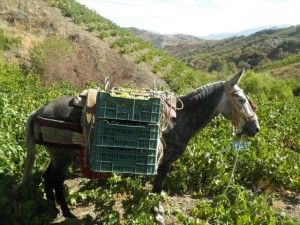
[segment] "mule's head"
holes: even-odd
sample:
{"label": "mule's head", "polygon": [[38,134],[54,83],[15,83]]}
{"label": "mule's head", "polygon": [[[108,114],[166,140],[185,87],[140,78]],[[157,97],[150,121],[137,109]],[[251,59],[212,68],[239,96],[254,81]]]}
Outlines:
{"label": "mule's head", "polygon": [[242,70],[229,80],[224,83],[224,93],[221,101],[218,108],[220,113],[226,118],[231,120],[233,125],[238,129],[237,135],[239,136],[241,135],[254,136],[260,129],[258,118],[256,114],[256,106],[251,100],[238,85],[239,80],[240,80],[244,73],[244,70]]}

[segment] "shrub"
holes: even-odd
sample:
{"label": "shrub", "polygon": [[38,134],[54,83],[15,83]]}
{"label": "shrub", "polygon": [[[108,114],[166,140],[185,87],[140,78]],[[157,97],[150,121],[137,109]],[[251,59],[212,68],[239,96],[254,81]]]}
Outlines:
{"label": "shrub", "polygon": [[277,79],[267,74],[259,73],[248,72],[242,80],[241,86],[242,86],[246,93],[254,94],[258,94],[262,96],[266,97],[270,99],[277,98],[283,99],[292,97],[293,95],[293,85],[290,85],[289,81]]}
{"label": "shrub", "polygon": [[20,39],[18,38],[13,38],[6,36],[4,30],[2,29],[0,29],[0,52],[1,50],[5,51],[9,50],[13,47],[19,44],[20,43]]}
{"label": "shrub", "polygon": [[30,51],[30,58],[32,65],[32,72],[42,75],[46,72],[45,71],[52,67],[54,67],[61,62],[65,58],[69,56],[73,51],[73,46],[70,40],[66,38],[59,36],[52,36],[34,46]]}

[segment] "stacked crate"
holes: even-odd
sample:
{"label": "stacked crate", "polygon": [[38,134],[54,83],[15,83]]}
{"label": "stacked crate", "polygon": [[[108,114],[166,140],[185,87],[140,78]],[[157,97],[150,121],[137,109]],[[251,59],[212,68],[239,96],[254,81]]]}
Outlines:
{"label": "stacked crate", "polygon": [[95,171],[102,172],[130,173],[135,174],[147,174],[151,175],[156,174],[157,155],[159,139],[159,127],[161,103],[161,99],[157,97],[150,97],[146,99],[142,98],[126,98],[119,96],[113,96],[109,93],[105,92],[98,92],[94,127],[91,141],[90,158],[90,168]]}

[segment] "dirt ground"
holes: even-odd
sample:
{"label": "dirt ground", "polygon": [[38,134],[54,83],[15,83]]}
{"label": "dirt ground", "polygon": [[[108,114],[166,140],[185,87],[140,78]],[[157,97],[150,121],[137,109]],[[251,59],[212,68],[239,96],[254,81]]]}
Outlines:
{"label": "dirt ground", "polygon": [[300,193],[296,193],[288,192],[283,195],[279,197],[279,199],[273,202],[273,208],[280,213],[284,213],[290,216],[295,219],[300,225]]}
{"label": "dirt ground", "polygon": [[[196,203],[199,199],[194,199],[189,196],[166,196],[163,206],[165,211],[164,219],[166,225],[178,225],[182,223],[177,222],[175,218],[171,213],[174,208],[180,209],[183,213],[188,215],[191,213],[192,209],[196,207]],[[81,205],[71,206],[70,209],[74,215],[79,218],[82,218],[88,215],[95,219],[96,216],[95,207],[92,203],[88,205]],[[69,189],[70,192],[79,191],[79,184],[86,178],[77,178],[75,179],[66,180],[65,183]],[[121,222],[124,218],[123,217],[124,211],[122,207],[122,203],[121,202],[123,198],[122,196],[118,196],[118,200],[115,205],[115,209],[120,213]],[[63,224],[68,220],[63,217],[61,213],[57,217],[51,224],[54,225],[61,225]],[[147,183],[146,189],[151,189],[151,185]]]}
{"label": "dirt ground", "polygon": [[[180,225],[181,223],[177,221],[175,217],[171,213],[175,208],[180,209],[182,213],[186,215],[190,215],[192,210],[196,207],[196,204],[199,199],[194,199],[190,196],[166,196],[163,206],[165,210],[165,214],[164,217],[166,225]],[[285,214],[290,216],[296,220],[300,225],[300,193],[294,193],[287,191],[278,197],[278,199],[273,202],[272,208],[276,210],[280,214]],[[88,205],[79,205],[71,207],[70,208],[73,214],[77,216],[78,218],[82,218],[89,215],[94,219],[96,215],[94,211],[96,207],[92,204]],[[69,191],[78,191],[79,187],[79,183],[85,178],[75,178],[77,179],[67,180],[65,182],[69,189]],[[55,225],[63,225],[66,220],[60,213],[55,220],[50,224]],[[122,198],[120,198],[120,202],[117,202],[115,206],[120,214],[122,219],[123,210],[121,202]],[[149,183],[149,187],[145,187],[150,190],[151,186]]]}

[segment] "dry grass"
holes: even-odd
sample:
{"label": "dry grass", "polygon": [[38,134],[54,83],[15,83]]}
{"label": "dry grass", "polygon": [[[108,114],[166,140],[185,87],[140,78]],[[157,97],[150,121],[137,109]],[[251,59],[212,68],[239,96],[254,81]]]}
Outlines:
{"label": "dry grass", "polygon": [[82,86],[91,81],[97,84],[102,83],[105,77],[110,77],[111,85],[123,85],[136,86],[148,88],[151,87],[154,79],[161,86],[166,87],[165,82],[159,77],[151,72],[150,66],[143,64],[137,64],[134,57],[121,55],[114,50],[110,48],[110,39],[101,40],[94,34],[75,24],[68,18],[64,17],[58,9],[47,6],[42,0],[3,0],[0,4],[0,28],[4,28],[8,34],[20,38],[22,42],[18,49],[7,53],[5,58],[10,61],[15,60],[20,62],[26,70],[30,71],[32,68],[32,62],[29,58],[29,51],[36,45],[43,42],[48,38],[53,36],[68,39],[71,41],[74,47],[72,54],[68,54],[52,55],[45,59],[43,74],[40,74],[45,84],[52,84],[63,80],[74,85]]}

